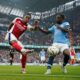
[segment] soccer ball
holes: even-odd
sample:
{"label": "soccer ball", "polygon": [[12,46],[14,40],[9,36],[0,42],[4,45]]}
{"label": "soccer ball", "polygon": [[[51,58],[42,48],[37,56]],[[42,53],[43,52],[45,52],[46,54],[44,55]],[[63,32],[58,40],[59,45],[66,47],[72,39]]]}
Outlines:
{"label": "soccer ball", "polygon": [[48,53],[51,55],[57,55],[59,53],[59,49],[53,46],[49,46],[51,47],[48,47]]}

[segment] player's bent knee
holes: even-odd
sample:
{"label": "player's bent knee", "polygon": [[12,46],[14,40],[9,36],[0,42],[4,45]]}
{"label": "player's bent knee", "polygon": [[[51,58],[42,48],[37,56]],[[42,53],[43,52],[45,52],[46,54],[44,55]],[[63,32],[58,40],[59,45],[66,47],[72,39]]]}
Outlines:
{"label": "player's bent knee", "polygon": [[63,54],[65,54],[69,55],[70,53],[69,49],[65,49],[63,52]]}
{"label": "player's bent knee", "polygon": [[15,40],[11,40],[13,41],[9,41],[10,46],[11,45],[15,42],[18,42]]}
{"label": "player's bent knee", "polygon": [[22,48],[23,48],[17,41],[13,41],[12,43],[11,41],[11,46],[17,50],[17,51],[21,52]]}
{"label": "player's bent knee", "polygon": [[25,54],[26,53],[26,49],[22,48],[21,51],[21,53]]}

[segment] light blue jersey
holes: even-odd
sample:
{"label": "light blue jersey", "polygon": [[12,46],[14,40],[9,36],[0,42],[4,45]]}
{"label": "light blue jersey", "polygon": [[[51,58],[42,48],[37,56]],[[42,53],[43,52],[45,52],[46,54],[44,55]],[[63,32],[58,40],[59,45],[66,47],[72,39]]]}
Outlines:
{"label": "light blue jersey", "polygon": [[[67,33],[58,28],[56,27],[58,26],[53,25],[52,27],[48,29],[52,34],[53,42],[54,43],[62,43],[69,44],[69,38],[67,37]],[[70,24],[67,22],[62,22],[64,23],[60,24],[61,27],[68,28],[70,27]]]}
{"label": "light blue jersey", "polygon": [[40,51],[39,57],[40,56],[41,57],[45,57],[45,51]]}

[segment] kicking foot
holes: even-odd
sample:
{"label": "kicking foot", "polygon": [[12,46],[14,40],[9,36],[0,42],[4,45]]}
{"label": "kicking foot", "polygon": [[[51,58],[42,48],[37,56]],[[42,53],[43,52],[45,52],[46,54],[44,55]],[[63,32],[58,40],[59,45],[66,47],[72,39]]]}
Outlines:
{"label": "kicking foot", "polygon": [[62,69],[63,73],[65,73],[66,75],[67,71],[66,67],[63,67],[62,65]]}
{"label": "kicking foot", "polygon": [[51,74],[51,69],[48,69],[45,73],[45,75],[47,75]]}
{"label": "kicking foot", "polygon": [[22,74],[26,74],[26,69],[22,69]]}

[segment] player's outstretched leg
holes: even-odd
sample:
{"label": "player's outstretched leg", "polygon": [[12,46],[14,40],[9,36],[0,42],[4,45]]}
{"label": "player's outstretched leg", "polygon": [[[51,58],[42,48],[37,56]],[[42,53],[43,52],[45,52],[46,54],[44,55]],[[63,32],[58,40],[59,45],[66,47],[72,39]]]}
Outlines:
{"label": "player's outstretched leg", "polygon": [[23,54],[29,53],[33,52],[33,50],[25,49],[24,48],[22,44],[18,41],[13,41],[12,43],[11,41],[11,46],[15,49]]}
{"label": "player's outstretched leg", "polygon": [[23,54],[19,56],[21,56],[21,60],[22,72],[24,75],[26,72],[26,66],[27,58],[27,54],[23,55]]}
{"label": "player's outstretched leg", "polygon": [[20,52],[22,57],[20,58],[21,60],[22,69],[22,73],[26,73],[26,66],[27,54],[33,52],[35,50],[31,49],[33,50],[25,49],[24,46],[19,42],[21,41],[11,41],[10,43],[13,48],[19,52]]}
{"label": "player's outstretched leg", "polygon": [[67,72],[66,66],[70,58],[69,51],[67,48],[66,51],[65,49],[63,53],[64,55],[64,59],[62,68],[64,73],[68,73]]}
{"label": "player's outstretched leg", "polygon": [[45,74],[48,74],[46,75],[51,74],[51,69],[53,62],[55,56],[50,56],[47,64],[47,70]]}

